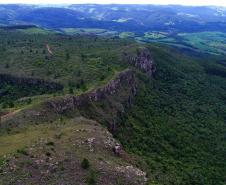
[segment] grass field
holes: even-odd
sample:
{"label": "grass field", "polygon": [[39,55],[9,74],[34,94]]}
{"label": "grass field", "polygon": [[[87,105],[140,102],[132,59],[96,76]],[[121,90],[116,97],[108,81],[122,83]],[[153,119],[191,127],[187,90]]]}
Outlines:
{"label": "grass field", "polygon": [[121,38],[125,38],[123,39],[128,38],[134,38],[135,34],[132,32],[123,32],[119,34],[120,39]]}
{"label": "grass field", "polygon": [[16,29],[19,31],[26,34],[53,34],[54,32],[50,30],[46,29],[38,28],[30,28],[28,29]]}
{"label": "grass field", "polygon": [[89,28],[91,29],[86,28],[88,29],[84,28],[63,28],[61,29],[64,33],[73,35],[76,34],[100,34],[106,32],[106,30],[102,29],[95,29]]}
{"label": "grass field", "polygon": [[168,37],[167,36],[167,34],[166,33],[156,32],[145,32],[145,33],[144,37],[148,39],[160,39]]}
{"label": "grass field", "polygon": [[186,43],[201,50],[209,53],[218,54],[226,54],[226,33],[218,32],[199,32],[197,33],[184,33],[178,34],[183,40]]}
{"label": "grass field", "polygon": [[185,33],[171,34],[164,32],[146,32],[142,35],[136,35],[135,33],[131,32],[119,32],[101,29],[95,29],[75,28],[66,28],[62,29],[63,33],[71,35],[93,35],[113,37],[118,37],[122,39],[129,39],[133,38],[135,40],[140,43],[162,43],[174,46],[181,46],[185,48],[201,52],[217,55],[223,54],[224,56],[226,53],[226,33],[220,32],[205,32]]}
{"label": "grass field", "polygon": [[118,33],[115,31],[111,31],[103,29],[99,29],[87,28],[62,28],[61,30],[64,34],[73,35],[97,35],[102,36],[113,37],[117,35]]}

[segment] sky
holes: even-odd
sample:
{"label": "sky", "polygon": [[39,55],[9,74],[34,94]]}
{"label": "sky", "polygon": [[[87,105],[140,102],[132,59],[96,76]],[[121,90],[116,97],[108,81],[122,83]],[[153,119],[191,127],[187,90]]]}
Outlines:
{"label": "sky", "polygon": [[0,3],[3,4],[15,3],[32,4],[77,4],[90,3],[105,4],[109,4],[113,3],[118,4],[159,4],[163,5],[170,4],[192,5],[195,6],[210,5],[221,6],[225,6],[226,8],[226,0],[0,0]]}

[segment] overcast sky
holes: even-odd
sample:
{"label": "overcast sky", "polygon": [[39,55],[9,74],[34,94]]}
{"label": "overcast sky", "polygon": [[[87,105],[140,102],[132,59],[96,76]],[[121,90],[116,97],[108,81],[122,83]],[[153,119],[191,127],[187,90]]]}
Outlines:
{"label": "overcast sky", "polygon": [[0,3],[8,4],[9,3],[18,3],[37,4],[71,4],[90,3],[107,4],[111,3],[122,4],[172,4],[191,5],[195,6],[198,5],[211,5],[222,6],[226,6],[226,0],[0,0]]}

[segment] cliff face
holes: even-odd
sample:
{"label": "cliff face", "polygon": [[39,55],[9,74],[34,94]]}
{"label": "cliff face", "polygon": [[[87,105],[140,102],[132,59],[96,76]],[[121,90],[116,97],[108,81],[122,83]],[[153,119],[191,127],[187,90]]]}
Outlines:
{"label": "cliff face", "polygon": [[16,126],[22,125],[28,123],[32,123],[39,124],[45,122],[51,122],[56,120],[60,118],[64,115],[71,117],[75,117],[79,115],[92,119],[96,120],[102,123],[106,123],[108,124],[114,120],[117,116],[122,114],[125,110],[124,109],[131,104],[132,97],[135,96],[137,87],[136,80],[132,70],[128,69],[117,74],[115,78],[105,85],[89,92],[79,95],[80,96],[69,95],[62,97],[56,97],[44,102],[37,106],[22,110],[11,118],[7,118],[4,122],[3,127]]}
{"label": "cliff face", "polygon": [[124,53],[124,55],[129,64],[132,65],[138,69],[143,72],[150,77],[152,77],[155,71],[156,71],[156,67],[154,63],[153,59],[149,50],[145,48],[139,48],[136,55],[131,55],[127,53]]}
{"label": "cliff face", "polygon": [[0,84],[4,83],[11,84],[19,86],[33,86],[45,88],[51,91],[61,90],[63,89],[63,85],[59,84],[60,83],[46,81],[42,79],[32,78],[22,77],[18,77],[7,74],[0,74]]}
{"label": "cliff face", "polygon": [[[136,87],[135,78],[132,70],[128,70],[121,72],[117,75],[115,79],[112,80],[105,86],[81,95],[79,96],[69,96],[49,101],[48,104],[54,111],[58,113],[62,113],[68,110],[75,109],[75,108],[86,104],[90,102],[100,101],[106,97],[106,95],[110,95],[114,94],[122,88],[120,87],[129,87],[131,92],[130,94],[133,96],[136,94]],[[125,53],[126,59],[128,63],[134,66],[138,69],[140,70],[150,77],[152,77],[156,69],[152,56],[148,49],[144,48],[140,48],[137,52],[137,56],[130,56],[129,54]],[[131,101],[131,97],[128,93],[128,101],[130,102]]]}
{"label": "cliff face", "polygon": [[[121,145],[115,141],[112,136],[117,132],[117,128],[127,109],[131,106],[133,98],[136,95],[138,88],[137,78],[135,77],[134,70],[128,69],[119,73],[110,81],[105,85],[78,96],[70,95],[62,97],[56,97],[29,108],[23,109],[16,113],[11,117],[4,119],[0,127],[5,128],[35,124],[40,124],[45,123],[53,126],[48,127],[52,132],[53,127],[55,132],[51,139],[54,149],[50,156],[41,154],[50,154],[46,143],[41,143],[35,147],[35,152],[33,149],[28,151],[28,155],[22,155],[22,157],[16,160],[11,160],[10,163],[13,166],[17,166],[17,161],[32,161],[31,168],[24,167],[23,170],[30,169],[33,174],[28,178],[34,179],[35,176],[38,181],[43,174],[39,175],[36,171],[42,171],[46,170],[46,179],[51,179],[51,170],[57,171],[59,163],[69,170],[63,172],[59,170],[60,174],[55,177],[64,177],[60,179],[73,179],[73,182],[79,182],[81,175],[77,175],[71,174],[71,171],[80,171],[76,169],[69,167],[66,159],[70,158],[70,165],[73,160],[73,167],[81,167],[80,161],[76,161],[77,157],[71,158],[71,156],[75,156],[80,153],[91,161],[92,167],[97,166],[97,169],[102,169],[106,175],[100,178],[101,182],[97,184],[105,184],[111,182],[118,183],[119,176],[123,180],[122,184],[128,184],[141,185],[147,183],[146,173],[137,168],[131,164],[130,158]],[[128,56],[128,62],[151,77],[155,69],[152,59],[147,51],[143,51],[134,57]],[[33,85],[44,84],[48,87],[53,88],[58,88],[54,84],[50,84],[44,81],[29,79],[21,79],[7,78],[2,80],[11,83],[24,83]],[[103,163],[101,160],[100,168],[96,162],[100,161],[96,159],[94,151],[98,151],[98,159],[102,153],[104,161],[107,156],[113,157],[117,160],[120,159],[119,164],[110,166],[113,163]],[[80,117],[81,119],[88,118],[95,121],[94,123],[88,122],[74,121]],[[111,134],[97,123],[106,124]],[[16,171],[8,171],[9,167],[4,170],[14,176]],[[76,153],[73,153],[72,146],[76,149]],[[18,170],[16,174],[20,174],[22,170]],[[32,169],[33,166],[38,166],[38,168]],[[36,157],[28,158],[34,156],[32,152],[34,152]],[[60,139],[62,133],[64,139]],[[47,162],[51,158],[52,163]],[[45,165],[41,163],[45,160]],[[69,124],[60,124],[67,122]],[[67,152],[66,148],[70,149]],[[122,164],[122,158],[124,162]],[[80,170],[84,172],[84,169]],[[47,133],[45,128],[45,133]]]}
{"label": "cliff face", "polygon": [[89,92],[83,94],[79,96],[68,96],[60,98],[57,98],[53,100],[48,101],[47,103],[50,108],[54,110],[54,112],[59,113],[63,113],[69,110],[72,110],[79,107],[84,106],[92,102],[97,102],[106,98],[106,96],[115,94],[116,93],[122,88],[124,87],[128,87],[129,89],[128,98],[135,95],[136,93],[136,84],[134,75],[132,71],[133,70],[125,70],[125,71],[118,73],[117,76],[106,85]]}
{"label": "cliff face", "polygon": [[[23,124],[27,122],[38,124],[44,122],[51,122],[61,118],[63,116],[67,116],[71,118],[77,116],[81,116],[98,121],[98,122],[106,124],[111,132],[114,133],[116,129],[117,120],[122,118],[126,110],[131,106],[133,97],[136,95],[137,87],[137,83],[135,75],[133,70],[128,69],[117,74],[114,79],[113,79],[103,86],[80,95],[79,96],[69,95],[62,97],[58,97],[52,98],[46,101],[35,107],[30,108],[22,110],[11,119],[4,121],[8,123],[3,126],[12,125],[10,126]],[[137,68],[142,71],[150,77],[152,77],[155,70],[155,66],[150,54],[147,49],[140,49],[136,56],[132,56],[128,55],[126,56],[129,63]]]}

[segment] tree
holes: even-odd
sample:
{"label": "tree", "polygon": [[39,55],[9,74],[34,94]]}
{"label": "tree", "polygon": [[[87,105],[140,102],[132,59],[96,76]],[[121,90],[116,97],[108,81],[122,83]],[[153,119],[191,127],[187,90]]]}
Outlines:
{"label": "tree", "polygon": [[73,88],[71,86],[69,89],[69,94],[73,94],[74,92]]}
{"label": "tree", "polygon": [[0,117],[0,129],[1,127],[1,115]]}
{"label": "tree", "polygon": [[88,159],[84,158],[81,163],[81,167],[84,169],[88,169],[90,166]]}
{"label": "tree", "polygon": [[66,56],[66,60],[69,60],[70,59],[70,55],[67,51]]}
{"label": "tree", "polygon": [[5,65],[5,68],[9,68],[9,64],[7,62]]}

